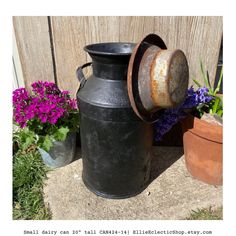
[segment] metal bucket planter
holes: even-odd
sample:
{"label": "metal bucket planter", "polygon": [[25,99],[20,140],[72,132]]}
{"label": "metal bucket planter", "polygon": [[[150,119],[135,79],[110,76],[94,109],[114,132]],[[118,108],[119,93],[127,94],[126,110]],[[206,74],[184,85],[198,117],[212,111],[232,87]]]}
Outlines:
{"label": "metal bucket planter", "polygon": [[64,166],[72,162],[74,158],[75,154],[76,142],[76,133],[74,132],[69,132],[65,141],[54,141],[53,143],[53,147],[47,153],[44,149],[38,148],[44,163],[49,167],[52,168],[56,168]]}

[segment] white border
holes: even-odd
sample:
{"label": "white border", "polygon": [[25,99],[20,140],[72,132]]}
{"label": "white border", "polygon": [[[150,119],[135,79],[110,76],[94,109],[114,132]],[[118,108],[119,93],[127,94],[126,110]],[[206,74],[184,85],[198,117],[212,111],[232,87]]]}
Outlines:
{"label": "white border", "polygon": [[[24,229],[53,230],[92,229],[97,229],[101,228],[110,229],[122,228],[129,229],[135,228],[146,229],[156,229],[205,230],[213,230],[215,236],[234,235],[235,207],[235,164],[236,155],[234,150],[235,142],[235,113],[234,109],[235,97],[235,51],[235,8],[232,3],[224,1],[209,1],[205,0],[189,1],[156,1],[134,1],[123,0],[115,1],[101,0],[94,1],[90,0],[84,1],[50,1],[46,0],[36,1],[10,1],[5,3],[1,10],[0,27],[1,31],[0,44],[0,53],[1,59],[0,63],[1,79],[0,91],[1,99],[1,150],[0,161],[1,186],[0,211],[1,226],[0,235],[14,235],[18,236],[22,235]],[[12,221],[11,204],[11,116],[12,61],[11,59],[12,51],[12,26],[11,15],[223,15],[224,17],[224,126],[224,221],[118,221]]]}

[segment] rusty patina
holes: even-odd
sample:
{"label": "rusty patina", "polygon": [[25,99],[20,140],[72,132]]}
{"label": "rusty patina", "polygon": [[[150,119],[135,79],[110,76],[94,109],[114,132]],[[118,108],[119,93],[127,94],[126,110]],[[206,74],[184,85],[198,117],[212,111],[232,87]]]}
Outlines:
{"label": "rusty patina", "polygon": [[150,85],[151,83],[151,95],[154,104],[154,108],[169,108],[174,107],[180,104],[185,98],[188,86],[188,77],[189,79],[187,59],[184,54],[181,50],[162,50],[157,52],[155,57],[151,66]]}
{"label": "rusty patina", "polygon": [[[159,113],[160,112],[149,112],[144,106],[142,99],[144,99],[145,95],[145,91],[140,88],[143,87],[139,85],[139,82],[140,78],[139,73],[143,73],[138,71],[140,70],[139,69],[144,67],[140,67],[141,62],[143,57],[143,55],[148,48],[153,45],[155,45],[159,48],[164,49],[166,49],[166,46],[163,40],[158,36],[154,34],[150,34],[137,44],[133,50],[129,63],[128,70],[127,79],[127,83],[128,93],[131,105],[133,109],[137,116],[138,116],[143,120],[147,122],[153,122],[158,119]],[[147,81],[143,81],[140,83],[144,83],[144,87],[146,87],[147,83]],[[141,77],[146,80],[148,78],[145,76]],[[140,93],[141,89],[142,91],[140,95]],[[140,97],[142,96],[143,98]]]}
{"label": "rusty patina", "polygon": [[140,45],[141,44],[137,44],[133,50],[131,57],[129,61],[128,71],[127,74],[127,86],[129,98],[131,105],[133,109],[136,114],[137,115],[142,119],[141,115],[139,113],[138,109],[136,105],[134,93],[135,92],[133,88],[134,86],[133,87],[134,82],[132,78],[133,71],[133,67],[136,54],[138,49]]}
{"label": "rusty patina", "polygon": [[153,34],[148,36],[138,44],[135,47],[131,56],[128,69],[128,92],[131,104],[134,111],[142,120],[149,122],[153,122],[158,119],[158,115],[162,109],[175,107],[181,103],[185,98],[187,92],[189,76],[188,65],[187,60],[184,54],[181,50],[168,50],[159,36]]}
{"label": "rusty patina", "polygon": [[151,84],[152,70],[152,65],[157,53],[157,52],[161,50],[160,48],[154,45],[151,45],[145,52],[142,57],[140,64],[138,76],[138,88],[140,97],[143,105],[145,109],[149,112],[153,111],[155,109],[155,105],[153,97],[153,85]]}

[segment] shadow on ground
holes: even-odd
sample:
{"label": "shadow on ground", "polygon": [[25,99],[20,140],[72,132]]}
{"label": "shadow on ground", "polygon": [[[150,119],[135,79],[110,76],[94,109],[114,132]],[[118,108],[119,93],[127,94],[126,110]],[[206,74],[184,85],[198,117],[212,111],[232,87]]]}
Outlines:
{"label": "shadow on ground", "polygon": [[150,180],[149,184],[153,181],[161,174],[165,171],[173,164],[182,156],[183,156],[183,148],[175,149],[172,150],[174,151],[171,151],[172,147],[161,148],[156,146],[155,145],[152,149],[151,171],[150,176]]}
{"label": "shadow on ground", "polygon": [[[180,158],[184,154],[183,149],[184,148],[178,147],[177,149],[174,147],[165,147],[153,146],[152,149],[152,157],[151,164],[150,179],[148,185],[153,181],[160,175],[165,171]],[[78,146],[76,148],[76,154],[73,161],[72,162],[76,161],[82,158],[81,153],[81,148],[82,147]],[[170,150],[173,149],[172,151]]]}
{"label": "shadow on ground", "polygon": [[190,211],[203,208],[209,208],[209,206],[217,207],[222,206],[222,187],[211,186],[194,179],[190,176],[185,167],[184,156],[180,157],[183,153],[182,147],[153,147],[152,165],[151,172],[151,181],[145,190],[136,196],[124,199],[107,199],[97,196],[86,188],[82,180],[82,168],[81,151],[77,155],[78,160],[62,168],[56,169],[48,173],[48,178],[44,186],[44,199],[46,204],[49,204],[52,214],[52,220],[177,220],[184,219],[188,216]]}

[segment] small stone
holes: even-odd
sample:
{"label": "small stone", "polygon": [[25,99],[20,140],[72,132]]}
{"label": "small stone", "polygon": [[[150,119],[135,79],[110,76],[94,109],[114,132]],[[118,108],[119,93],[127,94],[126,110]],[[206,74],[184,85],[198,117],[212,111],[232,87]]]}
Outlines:
{"label": "small stone", "polygon": [[148,192],[147,190],[146,195],[149,196],[150,194],[149,190]]}
{"label": "small stone", "polygon": [[79,177],[79,175],[75,174],[74,175],[74,179],[78,179]]}

